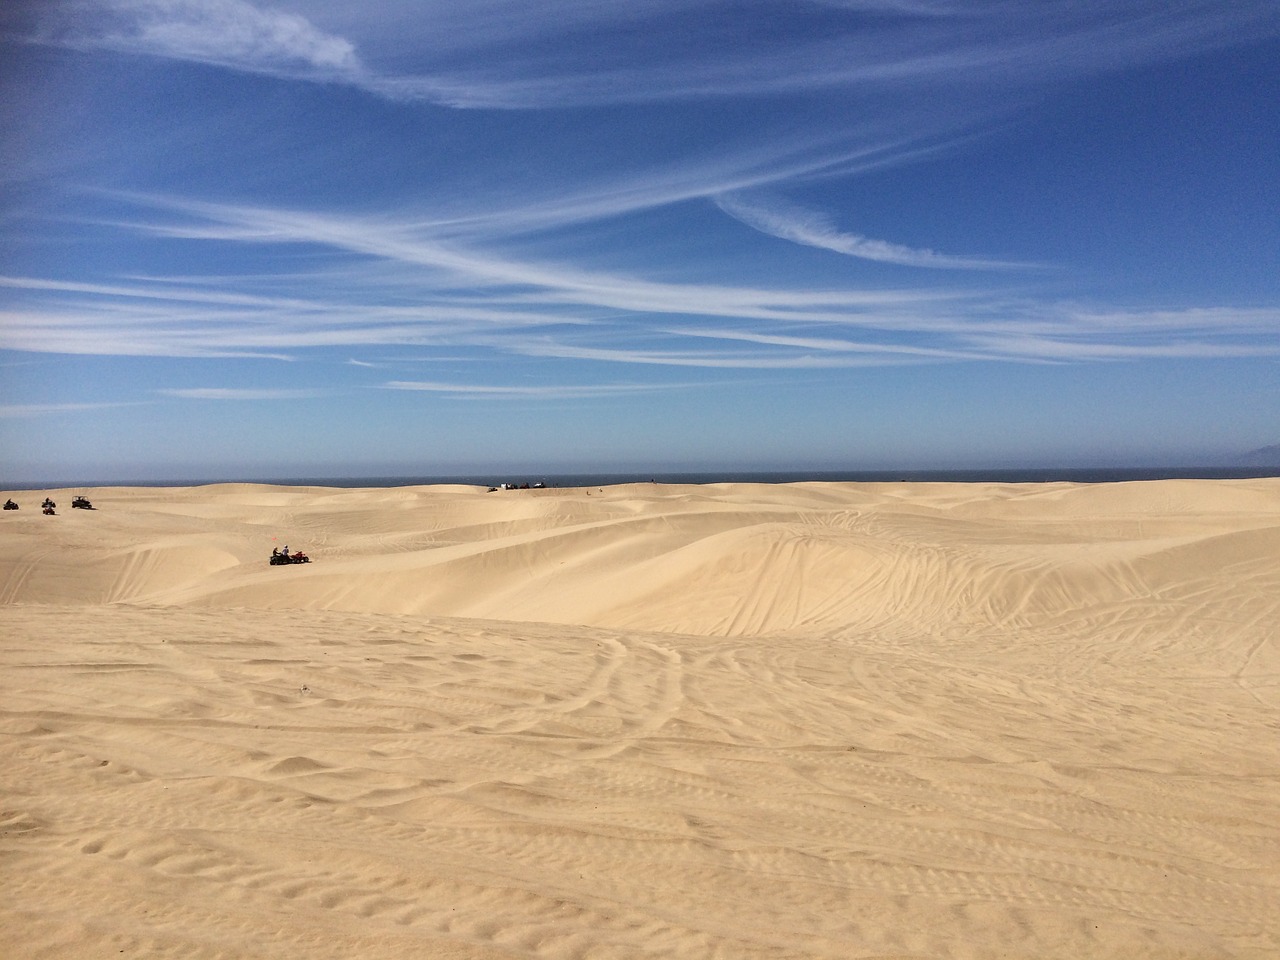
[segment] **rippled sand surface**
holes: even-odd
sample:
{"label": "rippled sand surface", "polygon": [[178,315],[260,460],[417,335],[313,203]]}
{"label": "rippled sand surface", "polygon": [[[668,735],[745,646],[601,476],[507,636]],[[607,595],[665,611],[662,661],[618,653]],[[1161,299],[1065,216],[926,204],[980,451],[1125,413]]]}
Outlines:
{"label": "rippled sand surface", "polygon": [[[23,506],[0,517],[0,953],[3,957],[348,958],[1274,958],[1280,946],[1280,480],[1068,485],[928,484],[650,485],[489,493],[473,487],[346,489],[232,485],[56,491],[58,516],[39,515],[44,492],[8,493]],[[285,542],[312,555],[309,565],[269,567],[266,556]],[[97,510],[68,510],[72,492],[87,493]]]}

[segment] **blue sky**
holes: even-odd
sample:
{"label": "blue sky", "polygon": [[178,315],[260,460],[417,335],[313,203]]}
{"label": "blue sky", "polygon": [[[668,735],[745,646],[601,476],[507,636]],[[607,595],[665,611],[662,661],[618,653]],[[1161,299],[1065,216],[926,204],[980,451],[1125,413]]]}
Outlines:
{"label": "blue sky", "polygon": [[20,0],[0,7],[0,479],[152,479],[638,470],[839,469],[1197,463],[1280,442],[1280,4],[1250,0],[971,0],[514,0],[251,3],[247,0]]}

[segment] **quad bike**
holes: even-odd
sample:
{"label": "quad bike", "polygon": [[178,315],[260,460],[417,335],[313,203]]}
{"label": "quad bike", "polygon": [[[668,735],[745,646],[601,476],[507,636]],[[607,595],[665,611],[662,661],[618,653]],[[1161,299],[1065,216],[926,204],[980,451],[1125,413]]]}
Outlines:
{"label": "quad bike", "polygon": [[280,553],[273,554],[270,559],[270,565],[279,565],[305,563],[311,562],[309,557],[299,550],[291,555]]}
{"label": "quad bike", "polygon": [[10,510],[19,510],[19,505],[11,499],[7,499],[2,508],[7,511]]}

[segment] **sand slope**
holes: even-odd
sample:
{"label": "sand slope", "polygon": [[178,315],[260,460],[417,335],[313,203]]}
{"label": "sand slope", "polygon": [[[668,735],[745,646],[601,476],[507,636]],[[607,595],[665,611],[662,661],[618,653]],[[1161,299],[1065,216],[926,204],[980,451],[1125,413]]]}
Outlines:
{"label": "sand slope", "polygon": [[[39,516],[41,492],[13,494],[24,509],[0,517],[0,741],[5,772],[0,822],[0,955],[18,957],[180,956],[185,957],[1274,957],[1280,944],[1280,481],[1172,481],[1113,485],[652,485],[490,493],[469,486],[352,490],[241,485],[86,490],[98,509]],[[268,567],[266,554],[286,542],[314,557],[309,566]]]}

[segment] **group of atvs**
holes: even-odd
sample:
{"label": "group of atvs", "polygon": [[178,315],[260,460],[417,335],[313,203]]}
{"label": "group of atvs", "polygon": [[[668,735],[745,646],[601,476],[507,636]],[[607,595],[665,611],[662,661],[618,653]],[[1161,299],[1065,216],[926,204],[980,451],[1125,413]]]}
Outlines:
{"label": "group of atvs", "polygon": [[[270,565],[282,565],[310,563],[310,559],[305,553],[298,551],[290,553],[287,546],[283,550],[273,549],[270,559]],[[71,505],[73,509],[83,509],[90,510],[94,509],[90,500],[82,496],[75,496],[72,501]],[[55,515],[57,503],[47,496],[41,504],[42,513],[46,515]],[[9,497],[3,505],[3,511],[15,511],[20,509],[19,504]]]}
{"label": "group of atvs", "polygon": [[[82,496],[73,497],[72,504],[72,509],[85,509],[90,510],[94,509],[90,501]],[[41,505],[43,515],[56,515],[56,502],[46,496]],[[8,511],[20,509],[19,504],[10,498],[3,505],[3,510]]]}

